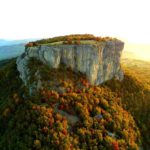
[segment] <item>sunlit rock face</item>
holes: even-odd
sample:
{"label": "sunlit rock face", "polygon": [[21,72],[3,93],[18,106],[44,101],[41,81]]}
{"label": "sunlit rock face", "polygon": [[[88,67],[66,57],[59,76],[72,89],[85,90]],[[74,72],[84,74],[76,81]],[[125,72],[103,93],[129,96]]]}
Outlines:
{"label": "sunlit rock face", "polygon": [[50,68],[58,68],[61,63],[65,64],[68,67],[72,68],[73,71],[77,72],[79,71],[85,74],[86,74],[87,78],[92,85],[98,85],[104,82],[105,81],[112,79],[114,77],[119,80],[123,80],[123,73],[120,66],[120,61],[121,55],[124,45],[124,43],[118,40],[112,40],[114,41],[99,42],[96,44],[73,45],[63,45],[49,46],[43,45],[36,47],[28,47],[25,52],[22,56],[18,57],[17,62],[17,67],[20,74],[21,79],[23,80],[25,84],[29,77],[29,71],[27,67],[27,63],[29,59],[33,57],[36,58],[41,61],[45,64],[48,64]]}

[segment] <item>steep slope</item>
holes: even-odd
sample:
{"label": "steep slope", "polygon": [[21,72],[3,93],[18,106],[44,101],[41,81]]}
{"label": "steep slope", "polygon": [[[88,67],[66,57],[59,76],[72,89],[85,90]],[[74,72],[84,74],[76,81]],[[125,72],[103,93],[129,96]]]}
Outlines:
{"label": "steep slope", "polygon": [[[107,38],[96,40],[90,39],[90,43],[85,40],[84,39],[84,35],[80,35],[80,42],[81,43],[75,44],[69,41],[72,39],[69,39],[68,43],[65,43],[65,41],[61,43],[57,41],[57,45],[50,45],[55,43],[42,44],[34,46],[34,44],[31,45],[27,44],[25,53],[17,59],[17,67],[21,78],[25,84],[26,86],[30,77],[27,66],[27,64],[30,59],[31,58],[35,58],[39,60],[50,67],[51,68],[59,68],[59,65],[64,64],[68,67],[70,67],[73,71],[78,72],[84,73],[92,85],[98,85],[104,82],[105,81],[112,79],[114,77],[120,80],[124,79],[123,78],[123,73],[120,66],[120,61],[121,55],[124,45],[124,43],[116,39],[107,39]],[[73,36],[67,36],[67,38],[70,38]]]}
{"label": "steep slope", "polygon": [[[149,122],[150,114],[149,112],[150,108],[149,65],[144,65],[143,62],[127,60],[123,61],[124,78],[122,81],[116,80],[116,74],[121,71],[120,62],[121,49],[123,48],[123,43],[115,39],[109,38],[98,38],[91,35],[73,35],[53,38],[30,43],[26,44],[26,52],[17,59],[17,66],[15,63],[15,59],[0,69],[0,120],[0,149],[5,150],[35,150],[64,149],[62,150],[83,149],[122,150],[136,150],[140,149],[149,150],[150,141]],[[97,62],[103,62],[102,72],[106,71],[103,78],[103,84],[97,85],[98,77],[92,84],[90,74],[79,69],[78,67],[74,68],[72,64],[79,64],[85,66],[72,56],[77,49],[81,55],[81,59],[87,56],[86,47],[91,57],[91,62],[96,62],[96,58],[100,58]],[[56,57],[60,56],[59,63],[52,63],[51,60]],[[95,70],[97,68],[91,65],[90,67]],[[76,55],[80,61],[80,55]],[[106,75],[108,80],[104,80]],[[115,67],[116,71],[112,71]],[[123,77],[120,73],[119,77]],[[113,76],[108,76],[113,73]],[[74,63],[71,62],[72,58]],[[117,65],[119,70],[116,69]],[[57,53],[59,55],[53,55]],[[135,63],[137,65],[131,65]]]}
{"label": "steep slope", "polygon": [[2,98],[0,103],[5,102],[5,105],[0,105],[0,149],[3,150],[9,149],[13,150],[44,149],[61,149],[65,150],[74,149],[94,149],[115,150],[119,149],[124,150],[128,149],[130,150],[134,149],[138,150],[140,139],[140,135],[137,127],[131,115],[123,109],[120,99],[117,95],[107,88],[99,86],[91,86],[83,73],[76,73],[64,66],[62,66],[58,69],[49,69],[49,67],[36,60],[32,59],[28,64],[32,78],[30,82],[36,80],[34,75],[37,67],[41,75],[41,80],[46,81],[43,89],[29,97],[28,90],[20,84],[19,76],[15,73],[12,77],[12,73],[16,72],[15,64],[11,65],[12,70],[6,66],[7,74],[1,82],[1,88],[3,88],[6,80],[11,81],[10,87],[16,85],[14,92],[8,93],[4,90],[4,94],[8,100]]}
{"label": "steep slope", "polygon": [[10,59],[12,60],[7,60],[6,64],[4,65],[6,66],[1,67],[0,70],[0,101],[1,109],[3,105],[4,107],[6,103],[7,105],[7,103],[9,99],[9,95],[10,97],[13,93],[18,92],[20,92],[19,89],[22,83],[21,79],[19,78],[19,74],[16,68],[16,59]]}
{"label": "steep slope", "polygon": [[133,116],[135,120],[141,131],[143,142],[142,140],[144,150],[149,150],[150,146],[150,125],[149,127],[150,119],[150,66],[150,62],[143,61],[139,60],[129,59],[123,59],[122,62],[122,67],[125,73],[124,79],[123,82],[119,82],[115,80],[112,80],[105,83],[104,86],[109,88],[121,97],[124,108],[130,112]]}
{"label": "steep slope", "polygon": [[0,63],[0,69],[6,65],[12,60],[8,59],[4,59],[6,60],[1,60]]}

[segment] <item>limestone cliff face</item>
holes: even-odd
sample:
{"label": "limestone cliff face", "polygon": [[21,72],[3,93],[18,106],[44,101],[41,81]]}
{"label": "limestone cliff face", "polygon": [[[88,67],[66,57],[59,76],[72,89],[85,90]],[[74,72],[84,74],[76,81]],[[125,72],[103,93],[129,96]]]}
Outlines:
{"label": "limestone cliff face", "polygon": [[105,81],[112,79],[114,77],[120,80],[124,79],[123,78],[123,73],[120,66],[120,61],[121,55],[124,45],[124,43],[118,40],[112,40],[114,41],[98,42],[97,44],[67,45],[63,45],[49,46],[43,45],[35,47],[28,47],[25,52],[22,56],[18,57],[17,62],[17,67],[21,78],[24,82],[26,85],[28,78],[29,80],[29,71],[27,65],[29,59],[33,57],[36,58],[41,61],[45,64],[47,64],[52,68],[58,68],[61,63],[65,64],[67,67],[71,67],[75,72],[79,71],[85,74],[92,85],[98,85],[104,82]]}

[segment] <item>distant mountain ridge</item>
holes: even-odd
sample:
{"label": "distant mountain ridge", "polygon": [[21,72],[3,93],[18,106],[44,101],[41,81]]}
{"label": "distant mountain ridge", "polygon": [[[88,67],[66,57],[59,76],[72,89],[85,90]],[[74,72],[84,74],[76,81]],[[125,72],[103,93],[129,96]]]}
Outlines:
{"label": "distant mountain ridge", "polygon": [[16,57],[20,55],[24,52],[24,44],[17,44],[19,45],[14,45],[0,46],[0,60],[3,60],[12,58]]}
{"label": "distant mountain ridge", "polygon": [[12,58],[16,57],[20,55],[24,52],[24,45],[30,41],[36,40],[38,39],[32,39],[16,40],[8,40],[0,39],[0,60],[3,60]]}
{"label": "distant mountain ridge", "polygon": [[36,40],[38,39],[29,39],[15,40],[10,40],[0,39],[0,46],[14,45],[23,44],[23,43],[27,43],[27,42]]}

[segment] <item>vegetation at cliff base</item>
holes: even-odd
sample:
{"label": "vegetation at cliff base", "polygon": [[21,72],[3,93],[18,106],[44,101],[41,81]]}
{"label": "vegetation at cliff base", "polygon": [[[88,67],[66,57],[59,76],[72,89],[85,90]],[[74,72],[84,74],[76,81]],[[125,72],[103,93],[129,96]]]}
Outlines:
{"label": "vegetation at cliff base", "polygon": [[20,93],[20,89],[19,89],[22,83],[21,79],[19,77],[19,72],[17,71],[16,64],[16,59],[12,59],[10,60],[1,61],[0,64],[1,65],[2,63],[3,67],[0,67],[0,112],[1,112],[3,107],[8,103],[9,99],[12,95],[12,94],[16,92],[19,93]]}
{"label": "vegetation at cliff base", "polygon": [[6,59],[4,60],[0,60],[0,69],[9,63],[12,59]]}
{"label": "vegetation at cliff base", "polygon": [[150,62],[145,61],[130,59],[123,59],[122,62],[122,67],[125,73],[125,76],[123,82],[121,82],[114,80],[109,81],[104,84],[104,87],[107,87],[117,94],[121,98],[124,108],[125,109],[131,113],[138,126],[140,129],[142,137],[143,149],[145,150],[149,150],[150,146],[150,66],[149,68]]}
{"label": "vegetation at cliff base", "polygon": [[[5,66],[5,71],[8,74],[1,81],[0,85],[2,89],[6,80],[10,81],[9,89],[16,85],[15,89],[9,93],[5,91],[0,95],[4,94],[3,99],[1,99],[0,108],[0,150],[40,150],[62,149],[65,150],[80,149],[125,150],[138,150],[139,148],[141,136],[138,128],[131,114],[124,109],[120,98],[117,93],[111,91],[108,87],[96,86],[91,86],[88,82],[84,75],[80,73],[76,74],[69,69],[62,65],[59,69],[52,70],[36,60],[31,60],[29,65],[33,75],[34,75],[36,71],[35,67],[38,68],[43,80],[43,88],[31,96],[28,92],[29,89],[22,86],[16,70],[16,64],[11,61],[11,65]],[[4,70],[2,69],[0,72],[1,75]],[[3,101],[6,105],[1,105]],[[32,78],[32,80],[36,80],[36,78]],[[31,80],[29,84],[32,84]]]}

